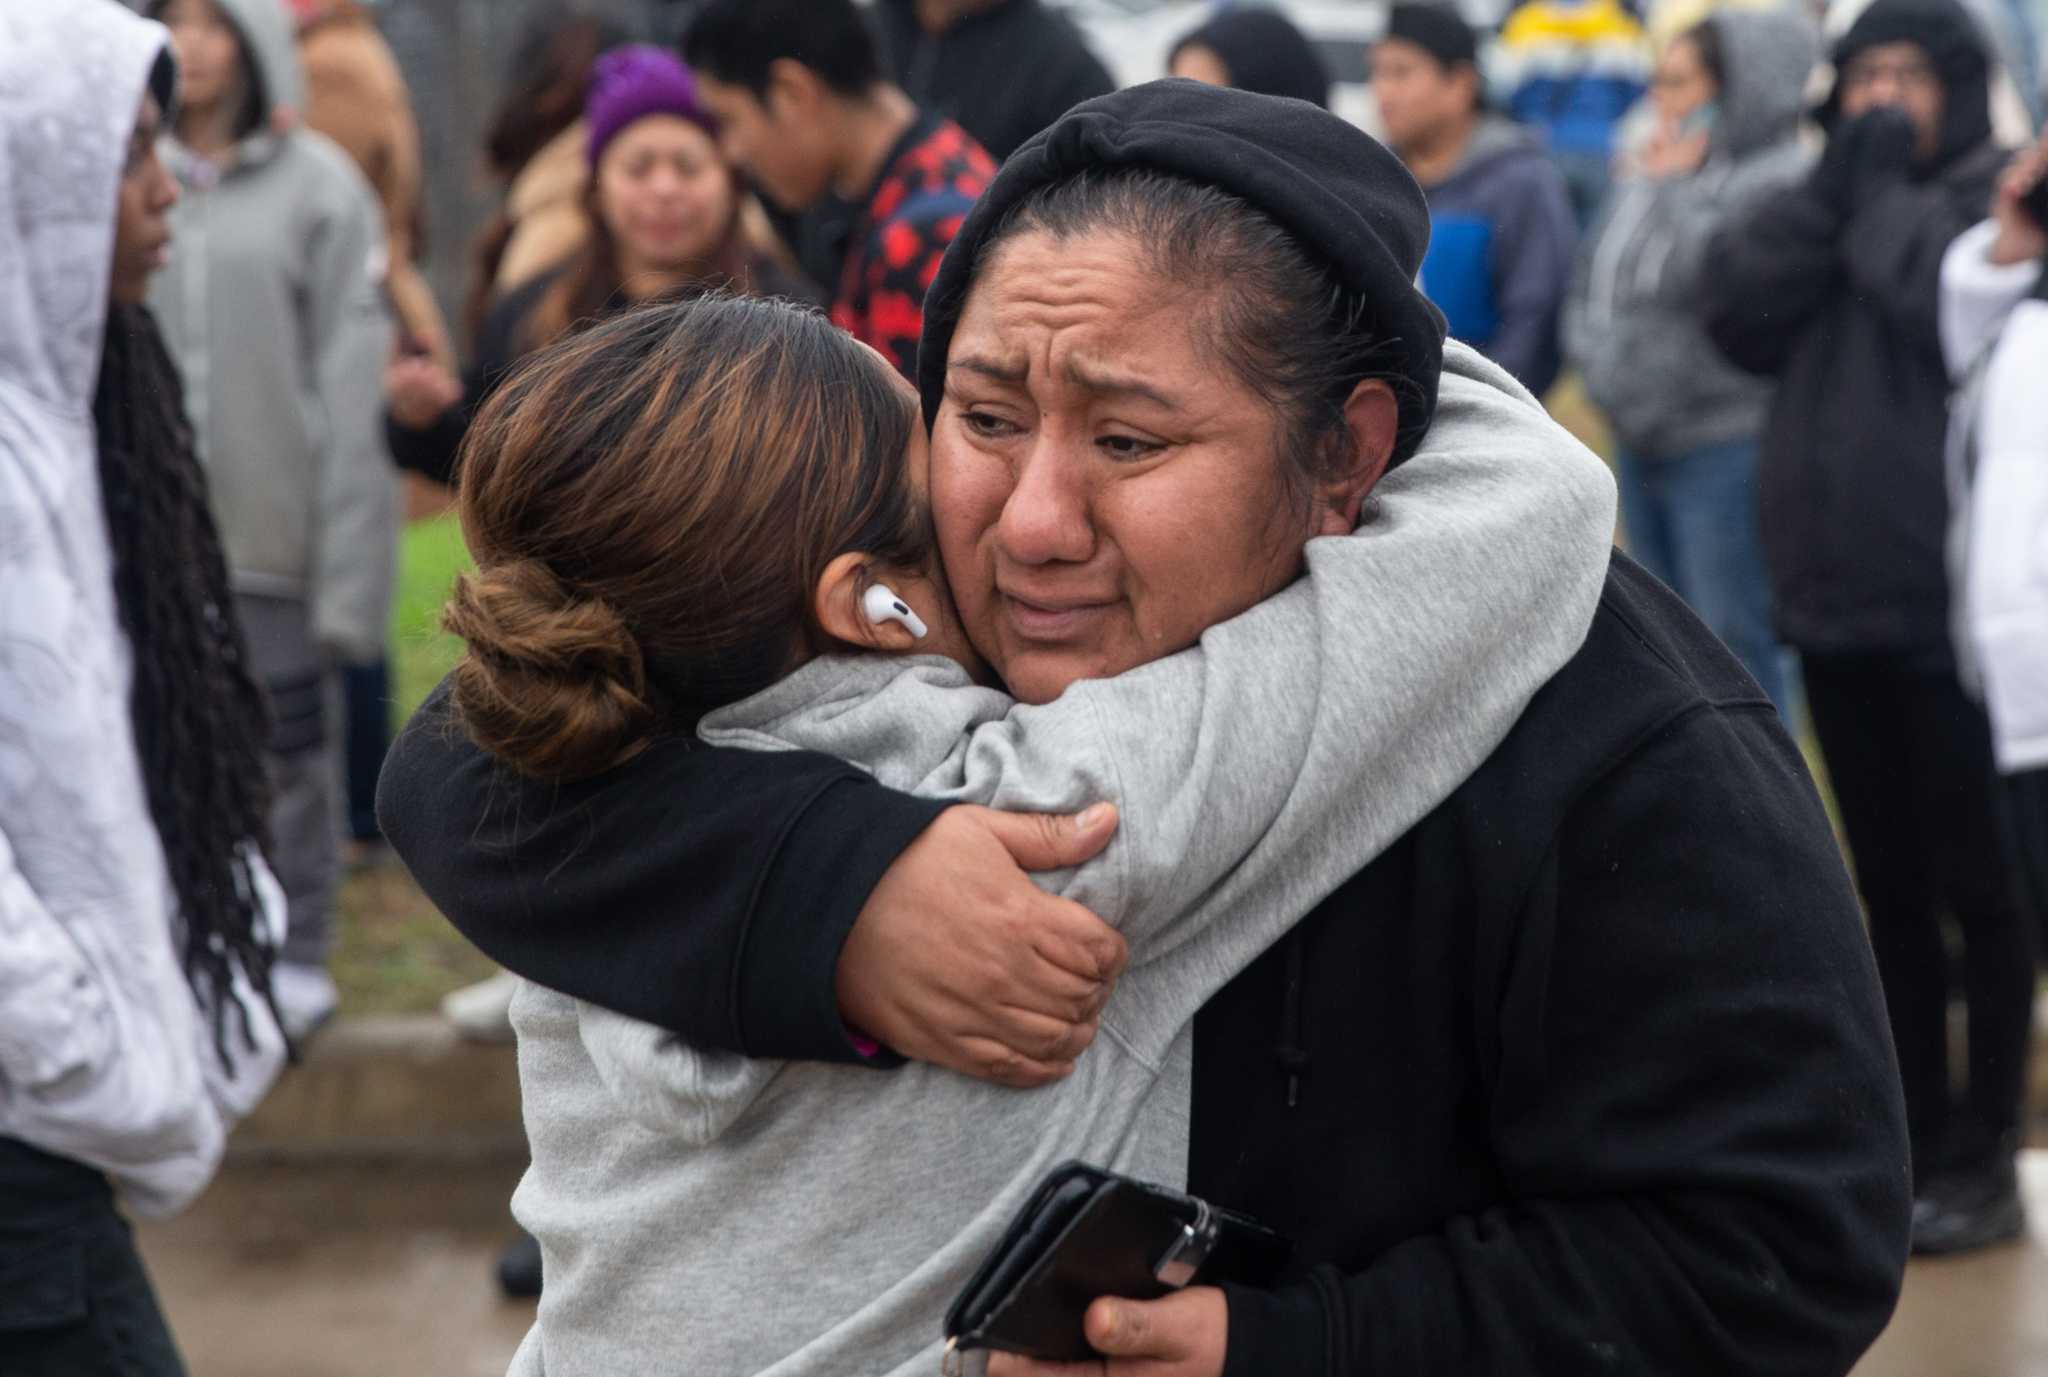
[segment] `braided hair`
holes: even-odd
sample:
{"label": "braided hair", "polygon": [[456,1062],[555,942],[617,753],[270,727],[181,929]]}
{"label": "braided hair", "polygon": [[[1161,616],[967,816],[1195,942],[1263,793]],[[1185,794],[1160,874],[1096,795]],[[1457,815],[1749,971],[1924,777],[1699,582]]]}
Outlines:
{"label": "braided hair", "polygon": [[269,979],[277,949],[262,920],[250,849],[267,847],[268,786],[260,748],[266,730],[264,701],[248,670],[247,651],[232,605],[225,560],[183,401],[182,382],[153,318],[142,306],[113,306],[93,405],[104,508],[113,556],[116,600],[135,663],[130,710],[150,808],[178,901],[186,978],[207,1016],[222,1065],[232,1071],[228,1018],[232,1008],[242,1044],[255,1050],[250,1014],[233,987],[237,968],[276,1012]]}

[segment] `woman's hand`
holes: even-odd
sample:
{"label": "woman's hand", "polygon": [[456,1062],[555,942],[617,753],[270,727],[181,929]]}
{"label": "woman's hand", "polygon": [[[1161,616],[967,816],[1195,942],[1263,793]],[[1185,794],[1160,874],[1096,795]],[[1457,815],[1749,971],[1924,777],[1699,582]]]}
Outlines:
{"label": "woman's hand", "polygon": [[1678,125],[1668,121],[1660,123],[1645,145],[1637,165],[1644,176],[1659,180],[1695,174],[1703,165],[1709,150],[1709,133],[1704,130],[1688,135],[1681,132]]}
{"label": "woman's hand", "polygon": [[2048,254],[2048,227],[2036,219],[2021,202],[2048,174],[2048,134],[2041,141],[2015,158],[1998,180],[1992,214],[1998,225],[1998,233],[1990,252],[1990,261],[2000,267],[2037,260]]}
{"label": "woman's hand", "polygon": [[424,430],[431,426],[463,397],[462,383],[444,368],[425,357],[411,356],[397,359],[386,368],[385,389],[391,417],[409,430]]}
{"label": "woman's hand", "polygon": [[1007,1354],[992,1355],[988,1369],[989,1377],[1221,1377],[1227,1353],[1228,1307],[1223,1291],[1209,1287],[1194,1287],[1153,1302],[1099,1299],[1088,1310],[1084,1329],[1089,1342],[1106,1358],[1077,1364],[1042,1363]]}
{"label": "woman's hand", "polygon": [[1024,872],[1079,865],[1101,852],[1116,828],[1115,808],[1100,804],[1075,817],[1011,814],[966,805],[945,810],[885,873],[850,932],[836,971],[841,1012],[849,1024],[903,1056],[1015,1088],[1034,1088],[1064,1078],[1094,1038],[1101,1010],[1128,959],[1123,937],[1087,909],[1042,891]]}

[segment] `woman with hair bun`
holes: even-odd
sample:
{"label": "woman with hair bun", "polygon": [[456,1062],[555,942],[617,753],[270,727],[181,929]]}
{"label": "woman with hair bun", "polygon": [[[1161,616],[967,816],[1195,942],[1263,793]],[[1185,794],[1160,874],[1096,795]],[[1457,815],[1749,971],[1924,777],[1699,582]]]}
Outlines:
{"label": "woman with hair bun", "polygon": [[[501,293],[485,314],[466,376],[459,380],[431,359],[396,359],[387,370],[387,435],[397,463],[437,483],[451,483],[462,437],[480,403],[527,353],[635,304],[714,287],[814,302],[822,295],[753,246],[745,226],[750,192],[716,145],[716,124],[700,102],[693,76],[673,54],[651,46],[625,46],[603,54],[592,63],[578,154],[589,173],[580,193],[588,229],[554,260]],[[506,1010],[514,986],[502,973],[449,994],[442,1011],[464,1035],[490,1040],[510,1038]],[[523,1249],[500,1267],[501,1279],[514,1294],[532,1293],[532,1252]],[[559,237],[536,226],[514,249],[522,256]],[[595,39],[581,27],[565,31],[568,51]],[[501,133],[513,145],[522,126],[511,120]]]}
{"label": "woman with hair bun", "polygon": [[[1298,474],[1296,513],[1328,536],[1306,548],[1307,572],[1179,654],[1028,707],[993,687],[950,596],[928,504],[929,453],[916,395],[878,354],[794,307],[717,295],[627,313],[542,353],[490,398],[465,442],[460,513],[478,570],[458,580],[445,623],[469,646],[447,689],[454,720],[500,763],[556,787],[558,802],[692,744],[835,755],[887,785],[936,799],[1049,812],[1112,803],[1120,830],[1103,854],[1052,885],[1119,926],[1131,957],[1104,1039],[1068,1081],[1030,1097],[925,1064],[879,1078],[857,1067],[743,1058],[683,1044],[665,1030],[530,983],[512,1001],[532,1162],[513,1205],[541,1245],[547,1280],[538,1322],[513,1365],[516,1374],[644,1371],[683,1351],[694,1369],[724,1373],[892,1371],[936,1362],[941,1308],[1050,1166],[1077,1157],[1178,1186],[1186,1179],[1190,1018],[1205,999],[1454,788],[1507,732],[1535,689],[1581,645],[1607,564],[1613,490],[1599,464],[1562,434],[1510,459],[1481,457],[1475,442],[1488,426],[1453,383],[1441,441],[1377,483],[1372,512],[1349,534],[1392,445],[1396,388],[1381,376],[1358,382],[1345,406],[1345,443],[1369,476],[1333,483]],[[1096,201],[1165,207],[1202,195],[1172,181],[1138,176],[1085,190]],[[1386,590],[1487,577],[1512,568],[1500,596],[1420,604]],[[876,1220],[855,1266],[836,1260],[862,1226]]]}

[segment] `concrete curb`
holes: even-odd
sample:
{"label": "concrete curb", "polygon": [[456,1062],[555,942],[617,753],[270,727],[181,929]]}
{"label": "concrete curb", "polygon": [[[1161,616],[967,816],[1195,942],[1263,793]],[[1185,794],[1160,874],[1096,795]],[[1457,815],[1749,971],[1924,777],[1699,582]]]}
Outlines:
{"label": "concrete curb", "polygon": [[355,1161],[390,1159],[471,1161],[522,1157],[525,1151],[515,1054],[511,1047],[465,1041],[438,1015],[368,1017],[337,1020],[314,1038],[300,1066],[289,1068],[255,1114],[238,1126],[230,1145],[230,1159],[239,1162],[290,1160]]}
{"label": "concrete curb", "polygon": [[[238,1163],[523,1160],[525,1149],[515,1055],[512,1047],[464,1041],[439,1015],[361,1017],[337,1021],[316,1037],[301,1066],[289,1069],[256,1113],[238,1127],[230,1147],[230,1159]],[[2031,1102],[2037,1120],[2048,1119],[2048,993],[2038,1001]]]}

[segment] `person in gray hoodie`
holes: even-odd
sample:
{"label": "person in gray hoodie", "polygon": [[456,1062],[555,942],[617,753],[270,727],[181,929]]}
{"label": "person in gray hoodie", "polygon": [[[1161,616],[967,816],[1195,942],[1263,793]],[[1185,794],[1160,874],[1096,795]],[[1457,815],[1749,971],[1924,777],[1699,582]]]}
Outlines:
{"label": "person in gray hoodie", "polygon": [[[1537,690],[1582,646],[1607,570],[1615,498],[1605,469],[1497,368],[1452,345],[1428,441],[1375,487],[1363,525],[1307,545],[1306,575],[1171,657],[1029,707],[971,678],[981,665],[948,594],[922,500],[927,451],[912,395],[874,356],[789,306],[716,298],[635,312],[539,359],[480,414],[466,457],[462,512],[480,567],[458,581],[448,620],[470,646],[452,686],[463,727],[522,773],[574,780],[632,754],[658,716],[686,722],[711,746],[837,755],[894,788],[983,806],[1065,812],[1102,799],[1120,812],[1119,834],[1101,856],[1051,884],[1120,925],[1133,961],[1104,1014],[1105,1038],[1065,1083],[1032,1097],[927,1065],[882,1078],[858,1067],[752,1059],[683,1045],[666,1030],[528,983],[512,1005],[533,1163],[513,1203],[547,1259],[541,1316],[511,1369],[521,1377],[649,1371],[677,1353],[703,1374],[925,1372],[937,1364],[940,1312],[1048,1169],[1076,1157],[1179,1187],[1186,1179],[1194,1011],[1376,853],[1438,805],[1499,743]],[[1393,431],[1354,421],[1376,473]],[[1146,194],[1200,203],[1201,191],[1153,186]],[[764,594],[813,576],[816,592]],[[1359,383],[1389,404],[1387,382]]]}
{"label": "person in gray hoodie", "polygon": [[1705,333],[1706,246],[1725,222],[1804,176],[1813,158],[1799,140],[1805,79],[1818,57],[1818,39],[1809,22],[1791,12],[1735,10],[1711,17],[1673,40],[1660,59],[1651,90],[1659,122],[1647,147],[1620,181],[1581,259],[1565,314],[1565,348],[1618,440],[1624,524],[1631,554],[1695,608],[1786,715],[1792,711],[1791,661],[1773,632],[1771,591],[1759,530],[1756,468],[1771,384],[1731,365]]}
{"label": "person in gray hoodie", "polygon": [[159,0],[148,9],[170,27],[186,85],[170,154],[184,193],[172,221],[182,250],[150,295],[181,369],[256,675],[270,700],[274,865],[290,899],[290,936],[276,975],[276,995],[290,1032],[306,1035],[333,1011],[336,993],[326,972],[339,867],[338,665],[375,662],[383,654],[394,569],[397,524],[396,479],[381,435],[383,367],[394,337],[381,294],[385,240],[374,195],[345,152],[294,122],[301,89],[291,21],[280,0]]}
{"label": "person in gray hoodie", "polygon": [[1372,50],[1372,86],[1390,144],[1423,189],[1429,203],[1431,234],[1420,277],[1423,290],[1446,318],[1451,336],[1474,346],[1541,398],[1560,372],[1559,319],[1578,242],[1578,226],[1563,177],[1537,137],[1485,109],[1476,35],[1454,9],[1422,2],[1394,5],[1385,36]]}

